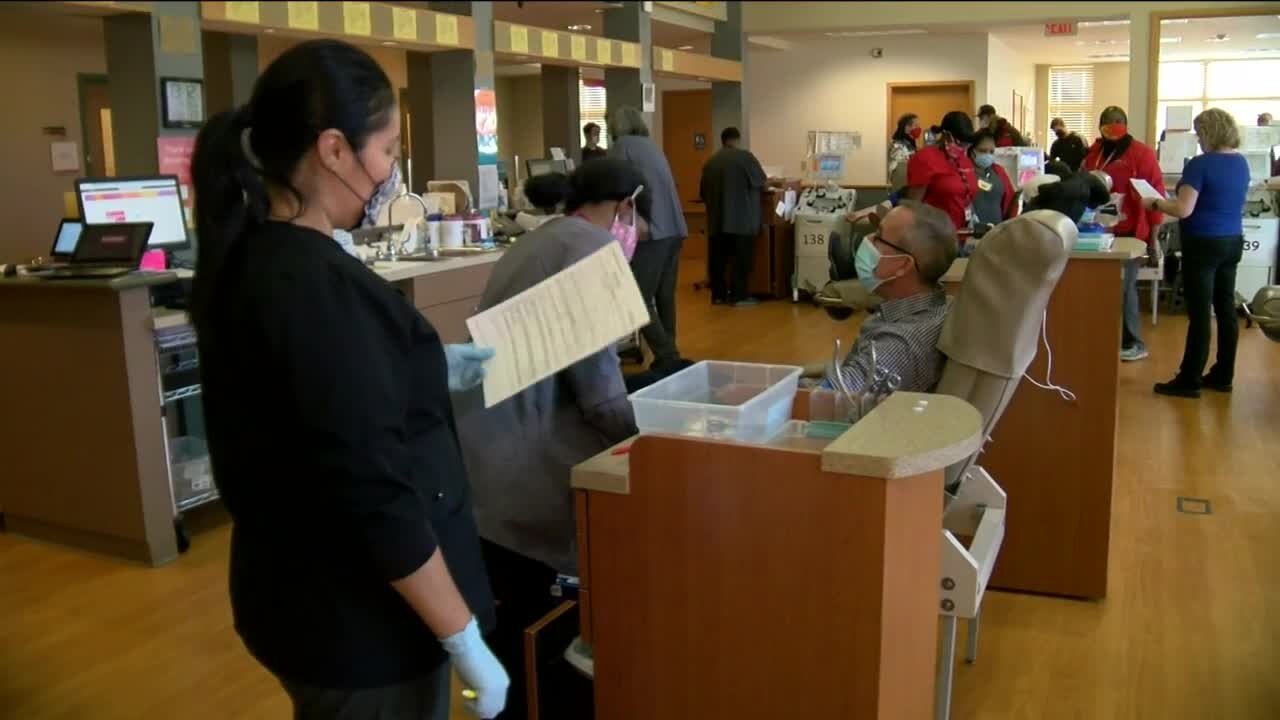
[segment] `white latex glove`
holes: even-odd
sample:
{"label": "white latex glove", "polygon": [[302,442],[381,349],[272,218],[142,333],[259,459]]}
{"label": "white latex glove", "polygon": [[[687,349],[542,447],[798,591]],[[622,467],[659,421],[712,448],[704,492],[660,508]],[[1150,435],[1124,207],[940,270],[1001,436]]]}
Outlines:
{"label": "white latex glove", "polygon": [[510,680],[508,674],[482,638],[477,621],[473,618],[462,631],[441,640],[442,645],[448,653],[465,689],[475,694],[474,699],[468,699],[465,705],[469,712],[481,719],[495,718],[505,707]]}

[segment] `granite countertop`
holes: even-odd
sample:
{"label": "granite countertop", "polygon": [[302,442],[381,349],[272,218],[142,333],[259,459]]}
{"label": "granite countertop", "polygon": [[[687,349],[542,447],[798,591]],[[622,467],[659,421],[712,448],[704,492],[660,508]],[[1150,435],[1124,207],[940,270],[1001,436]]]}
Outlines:
{"label": "granite countertop", "polygon": [[[982,442],[982,417],[976,408],[961,399],[946,395],[898,392],[889,397],[842,435],[820,451],[823,470],[836,473],[886,479],[912,477],[948,467],[977,451]],[[618,494],[630,494],[629,454],[616,454],[612,447],[572,468],[571,483],[573,488]],[[630,446],[633,438],[614,447]],[[772,442],[767,444],[782,447],[783,443]],[[788,445],[787,450],[804,452]]]}

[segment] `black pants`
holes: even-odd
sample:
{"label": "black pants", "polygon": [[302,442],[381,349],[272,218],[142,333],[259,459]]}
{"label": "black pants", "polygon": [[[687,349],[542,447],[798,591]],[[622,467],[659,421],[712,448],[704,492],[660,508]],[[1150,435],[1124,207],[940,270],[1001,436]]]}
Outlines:
{"label": "black pants", "polygon": [[649,324],[641,331],[646,343],[654,355],[654,366],[659,367],[674,364],[680,360],[676,339],[676,318],[675,295],[680,255],[684,237],[647,240],[638,244],[631,265],[634,274],[649,310]]}
{"label": "black pants", "polygon": [[1178,381],[1200,387],[1201,374],[1208,359],[1210,335],[1210,307],[1216,316],[1218,331],[1216,361],[1208,374],[1215,382],[1230,384],[1233,378],[1239,331],[1234,299],[1237,267],[1242,258],[1243,236],[1213,237],[1190,237],[1183,235],[1182,240],[1182,265],[1184,293],[1189,320],[1185,348]]}
{"label": "black pants", "polygon": [[[734,302],[747,299],[750,295],[749,288],[750,277],[754,258],[755,235],[717,234],[709,238],[708,259],[708,269],[713,301],[723,301]],[[730,257],[733,257],[733,283],[731,288],[726,287],[726,271]]]}
{"label": "black pants", "polygon": [[527,716],[527,700],[523,638],[524,630],[544,616],[558,605],[560,600],[549,595],[558,573],[548,566],[482,538],[482,550],[497,605],[497,627],[487,639],[492,650],[506,670],[511,680],[505,711],[496,717],[511,720],[524,720]]}
{"label": "black pants", "polygon": [[293,703],[293,716],[295,720],[447,720],[450,714],[450,663],[446,662],[417,680],[387,687],[352,690],[319,688],[280,680]]}

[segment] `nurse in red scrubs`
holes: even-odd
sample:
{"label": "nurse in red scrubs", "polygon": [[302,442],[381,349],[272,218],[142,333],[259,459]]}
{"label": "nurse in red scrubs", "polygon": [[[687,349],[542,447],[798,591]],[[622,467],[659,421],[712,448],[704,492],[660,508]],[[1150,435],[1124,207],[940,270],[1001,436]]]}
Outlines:
{"label": "nurse in red scrubs", "polygon": [[907,171],[908,197],[940,209],[947,213],[957,231],[969,232],[973,225],[973,204],[978,192],[978,180],[974,165],[967,152],[974,135],[972,120],[966,112],[952,111],[943,118],[937,143],[924,148],[910,158]]}

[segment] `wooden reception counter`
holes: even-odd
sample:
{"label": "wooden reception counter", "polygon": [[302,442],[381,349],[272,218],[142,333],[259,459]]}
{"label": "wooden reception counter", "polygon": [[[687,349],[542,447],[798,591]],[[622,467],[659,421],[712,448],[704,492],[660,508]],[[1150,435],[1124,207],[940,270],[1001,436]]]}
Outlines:
{"label": "wooden reception counter", "polygon": [[[1145,255],[1145,244],[1133,238],[1118,238],[1111,252],[1074,252],[1047,308],[1047,336],[1053,355],[1052,382],[1073,392],[1076,399],[1064,399],[1058,392],[1037,388],[1024,377],[979,460],[1008,495],[1008,509],[1005,539],[990,582],[991,588],[1098,599],[1106,596],[1117,418],[1117,397],[1121,324],[1121,277],[1123,261]],[[960,258],[942,280],[952,295],[963,280],[967,260]],[[1026,374],[1045,383],[1048,357],[1043,345]]]}
{"label": "wooden reception counter", "polygon": [[[835,441],[799,438],[758,445],[665,435],[643,435],[630,442],[626,455],[608,451],[576,467],[573,473],[578,525],[581,631],[594,650],[595,717],[601,720],[775,718],[925,719],[932,713],[939,591],[943,468],[973,453],[980,443],[981,417],[971,405],[951,397],[898,392]],[[797,415],[808,405],[798,397]]]}
{"label": "wooden reception counter", "polygon": [[[195,407],[191,426],[180,431],[165,394],[156,333],[180,334],[190,326],[185,312],[152,309],[152,287],[172,283],[190,273],[136,273],[112,281],[48,280],[22,276],[0,280],[0,387],[6,421],[0,436],[0,512],[5,530],[155,565],[172,560],[178,553],[174,481],[170,474],[171,444],[178,435],[202,436],[201,412]],[[394,285],[435,325],[446,343],[466,338],[465,320],[474,310],[499,252],[432,262],[379,263],[372,269]],[[183,361],[192,365],[190,373],[198,395],[198,371],[193,350]],[[166,378],[176,371],[164,358]]]}

